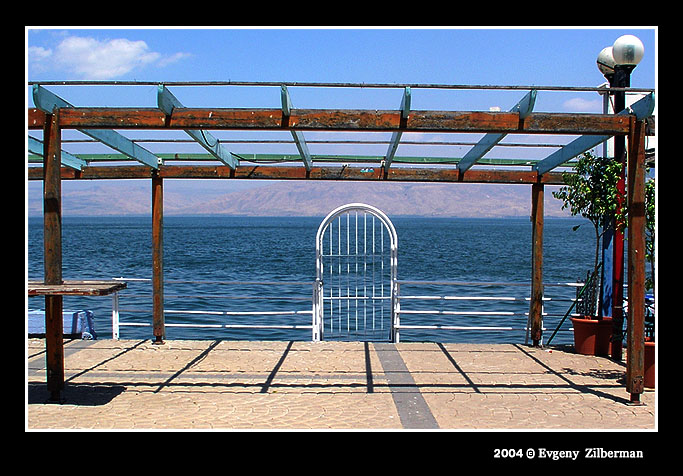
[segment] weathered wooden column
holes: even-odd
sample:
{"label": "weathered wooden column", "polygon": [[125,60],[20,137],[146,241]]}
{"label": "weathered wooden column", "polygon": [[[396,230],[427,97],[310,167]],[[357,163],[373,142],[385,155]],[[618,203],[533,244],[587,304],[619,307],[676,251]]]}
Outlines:
{"label": "weathered wooden column", "polygon": [[531,336],[534,346],[538,346],[542,338],[543,284],[542,274],[543,266],[543,235],[544,213],[543,203],[544,199],[544,185],[541,183],[532,184],[532,210],[531,214],[532,228],[532,253],[531,266],[532,270],[531,281],[531,289],[529,315],[529,320],[531,324]]}
{"label": "weathered wooden column", "polygon": [[[61,209],[61,133],[59,126],[59,109],[56,108],[53,113],[47,115],[43,129],[44,133],[43,195],[44,199],[44,284],[62,284],[62,238]],[[60,393],[64,386],[63,316],[63,297],[59,295],[45,295],[46,366],[48,390],[51,394],[51,400],[59,401]]]}
{"label": "weathered wooden column", "polygon": [[631,402],[638,403],[643,390],[644,369],[645,258],[646,249],[645,240],[645,121],[639,121],[632,117],[629,138],[627,201],[628,205],[628,319],[627,361],[626,386],[631,395]]}
{"label": "weathered wooden column", "polygon": [[157,169],[152,174],[152,241],[153,275],[152,279],[153,283],[153,334],[155,338],[154,344],[163,344],[163,340],[165,336],[164,301],[163,266],[163,181]]}

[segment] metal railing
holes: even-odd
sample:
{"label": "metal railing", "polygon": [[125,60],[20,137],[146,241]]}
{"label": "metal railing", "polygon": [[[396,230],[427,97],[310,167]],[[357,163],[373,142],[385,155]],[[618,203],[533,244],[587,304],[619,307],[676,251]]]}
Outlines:
{"label": "metal railing", "polygon": [[[567,318],[568,317],[579,317],[588,313],[597,312],[598,303],[597,295],[598,283],[597,281],[598,273],[603,264],[602,261],[592,274],[588,272],[586,281],[576,290],[576,297],[559,322],[548,340],[549,345]],[[584,299],[584,295],[588,295],[592,294],[588,299]],[[571,313],[576,308],[578,312]]]}
{"label": "metal railing", "polygon": [[[523,331],[525,335],[525,343],[528,343],[530,327],[529,305],[530,301],[529,293],[521,294],[520,289],[530,290],[530,283],[492,282],[437,281],[411,281],[402,280],[396,281],[397,295],[394,320],[395,342],[399,342],[401,330],[486,331]],[[575,287],[582,287],[584,283],[545,283],[543,287],[556,290],[572,288],[569,292],[559,293],[555,296],[544,294],[542,316],[544,320],[566,316],[567,303],[573,303],[577,300],[573,295]],[[441,294],[406,294],[402,289],[408,286],[416,286],[420,288],[435,286],[445,289],[469,288],[465,292],[447,295]],[[445,316],[440,320],[446,323],[415,323],[414,316]],[[482,325],[472,324],[472,320],[484,320],[488,321]],[[463,302],[469,304],[467,309],[460,308],[456,305]],[[482,294],[477,290],[485,289],[489,294]],[[542,332],[548,328],[542,323]],[[405,308],[412,304],[412,309]],[[439,307],[434,306],[438,301]]]}
{"label": "metal railing", "polygon": [[[240,318],[250,318],[265,316],[272,319],[281,316],[312,316],[310,290],[304,295],[269,295],[264,293],[228,294],[205,293],[199,294],[165,294],[164,298],[175,302],[173,307],[164,307],[164,317],[181,316],[201,316],[208,318],[200,322],[165,322],[165,327],[172,328],[237,329],[266,329],[313,330],[313,323],[303,324],[224,322],[216,322],[217,318],[225,317]],[[196,302],[204,302],[208,300],[242,301],[242,309],[245,301],[256,301],[259,308],[263,307],[263,301],[285,301],[290,304],[295,301],[307,301],[307,309],[250,310],[217,309],[197,309]],[[267,287],[271,290],[280,286],[305,286],[309,288],[315,283],[303,281],[187,281],[170,280],[163,283],[167,284],[212,287],[216,288],[230,286],[236,286],[241,289],[257,287]],[[152,327],[151,320],[144,322],[121,321],[121,312],[151,315],[151,308],[130,307],[122,308],[120,304],[120,298],[117,294],[114,298],[114,309],[112,313],[112,334],[114,339],[120,339],[120,327]],[[140,299],[151,298],[151,293],[124,293],[125,298],[132,298],[139,303]],[[186,300],[195,300],[192,309],[176,307],[178,302],[189,302]],[[151,283],[151,279],[113,278],[129,282],[147,282]],[[215,322],[205,322],[211,319]]]}
{"label": "metal railing", "polygon": [[[172,304],[164,308],[164,316],[170,318],[164,325],[169,328],[272,330],[301,330],[311,332],[311,341],[320,340],[316,310],[320,306],[319,283],[315,281],[164,281],[180,289],[177,294],[164,294],[165,301]],[[529,283],[442,281],[420,281],[394,280],[395,292],[392,321],[395,342],[400,342],[401,331],[411,332],[415,331],[460,333],[483,332],[525,332],[525,344],[529,337]],[[128,306],[122,308],[120,293],[114,294],[112,312],[112,336],[119,340],[122,327],[151,327],[151,292],[138,292],[130,287],[122,294]],[[543,296],[543,331],[566,318],[577,301],[576,289],[584,287],[584,283],[545,283],[544,288],[549,292]],[[239,302],[237,310],[233,307],[217,308],[216,301]],[[113,278],[131,283],[151,283],[150,279]],[[238,287],[242,294],[218,294],[227,287]],[[195,290],[210,288],[211,292],[181,293],[183,285]],[[145,321],[127,318],[136,314],[145,314]],[[284,286],[291,287],[289,292],[277,293]],[[310,317],[308,321],[294,322],[302,316]],[[122,313],[128,316],[124,321],[121,317]],[[298,307],[296,301],[306,305]],[[180,322],[172,322],[178,316]],[[551,338],[558,332],[559,325]]]}

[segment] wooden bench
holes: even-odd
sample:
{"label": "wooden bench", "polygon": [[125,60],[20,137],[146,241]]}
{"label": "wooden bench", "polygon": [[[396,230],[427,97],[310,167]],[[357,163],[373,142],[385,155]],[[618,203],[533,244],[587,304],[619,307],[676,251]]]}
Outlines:
{"label": "wooden bench", "polygon": [[119,281],[91,280],[63,280],[61,284],[48,284],[36,281],[27,281],[28,296],[46,296],[45,317],[46,363],[48,389],[51,393],[51,400],[60,401],[60,392],[64,385],[64,349],[62,321],[62,297],[66,295],[91,296],[99,296],[110,295],[126,288],[127,283]]}
{"label": "wooden bench", "polygon": [[47,296],[66,295],[97,296],[102,296],[114,293],[126,288],[127,284],[125,282],[115,281],[85,280],[65,280],[60,284],[46,284],[42,282],[32,281],[28,281],[28,296],[36,296],[43,295]]}

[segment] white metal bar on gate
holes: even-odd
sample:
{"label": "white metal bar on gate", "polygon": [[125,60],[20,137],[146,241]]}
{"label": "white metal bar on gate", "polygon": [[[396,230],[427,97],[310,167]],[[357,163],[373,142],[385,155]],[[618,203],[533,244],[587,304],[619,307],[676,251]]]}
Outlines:
{"label": "white metal bar on gate", "polygon": [[[322,338],[329,332],[331,336],[342,338],[346,335],[361,335],[390,329],[385,314],[392,302],[393,294],[386,292],[396,269],[397,240],[394,227],[384,213],[366,204],[349,204],[333,210],[321,223],[316,238],[316,273],[322,287],[319,313]],[[391,254],[386,254],[385,233],[391,238]]]}
{"label": "white metal bar on gate", "polygon": [[382,295],[374,296],[357,296],[359,297],[348,295],[325,297],[322,299],[326,301],[345,300],[351,300],[351,299],[360,301],[383,300],[390,300],[392,296],[380,296]]}

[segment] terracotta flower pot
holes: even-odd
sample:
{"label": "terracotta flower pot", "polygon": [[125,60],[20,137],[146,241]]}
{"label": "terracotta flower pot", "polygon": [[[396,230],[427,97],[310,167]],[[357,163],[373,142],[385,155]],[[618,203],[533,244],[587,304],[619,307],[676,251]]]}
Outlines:
{"label": "terracotta flower pot", "polygon": [[612,321],[612,317],[604,317],[601,321],[585,318],[570,318],[573,325],[575,349],[576,352],[585,355],[608,356],[611,350]]}
{"label": "terracotta flower pot", "polygon": [[644,351],[644,387],[651,388],[655,388],[655,342],[646,341]]}

